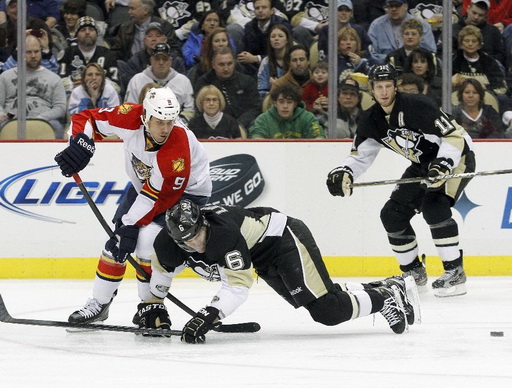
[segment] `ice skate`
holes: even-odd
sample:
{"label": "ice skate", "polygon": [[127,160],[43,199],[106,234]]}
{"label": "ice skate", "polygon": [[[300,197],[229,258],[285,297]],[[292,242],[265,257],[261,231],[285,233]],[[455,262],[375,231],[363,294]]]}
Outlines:
{"label": "ice skate", "polygon": [[464,270],[462,266],[457,266],[456,268],[450,269],[446,269],[444,274],[438,279],[433,282],[432,285],[433,290],[436,297],[449,297],[463,295],[467,293],[466,284],[466,275]]}
{"label": "ice skate", "polygon": [[412,325],[415,323],[421,323],[420,299],[419,299],[418,288],[412,275],[405,273],[405,274],[387,278],[383,280],[370,283],[371,285],[388,287],[389,288],[394,285],[397,287],[401,294],[404,302],[403,306],[407,317],[408,324]]}
{"label": "ice skate", "polygon": [[425,267],[425,255],[422,255],[422,260],[417,258],[410,264],[406,266],[399,266],[404,272],[404,278],[409,275],[413,277],[417,286],[417,291],[420,293],[424,293],[428,291],[427,283],[428,279]]}
{"label": "ice skate", "polygon": [[109,314],[109,308],[111,304],[113,299],[109,302],[105,304],[100,304],[96,299],[92,298],[87,301],[84,307],[74,312],[69,316],[68,321],[71,323],[86,323],[101,322],[107,319]]}
{"label": "ice skate", "polygon": [[404,300],[400,291],[396,285],[392,285],[391,287],[380,287],[375,289],[385,297],[384,305],[380,311],[380,312],[388,322],[391,329],[397,334],[403,334],[408,328],[408,324],[406,314],[404,310]]}

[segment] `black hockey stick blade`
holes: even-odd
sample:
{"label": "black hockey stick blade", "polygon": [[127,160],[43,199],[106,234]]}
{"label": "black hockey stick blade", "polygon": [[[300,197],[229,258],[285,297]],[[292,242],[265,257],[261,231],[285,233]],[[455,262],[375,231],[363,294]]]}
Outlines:
{"label": "black hockey stick blade", "polygon": [[0,294],[0,322],[8,323],[40,326],[57,327],[76,328],[88,330],[98,330],[118,332],[126,332],[148,336],[182,336],[182,331],[177,330],[159,329],[147,329],[125,326],[114,325],[96,324],[91,323],[85,324],[80,324],[60,321],[14,318],[10,315]]}
{"label": "black hockey stick blade", "polygon": [[229,333],[254,333],[259,331],[262,327],[256,322],[246,322],[244,323],[226,324],[222,324],[214,326],[213,330],[218,332]]}

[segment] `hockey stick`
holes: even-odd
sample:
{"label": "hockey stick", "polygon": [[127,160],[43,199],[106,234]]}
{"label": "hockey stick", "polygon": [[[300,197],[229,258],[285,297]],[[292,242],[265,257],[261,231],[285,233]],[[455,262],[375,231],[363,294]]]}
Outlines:
{"label": "hockey stick", "polygon": [[78,328],[88,330],[98,330],[120,332],[127,332],[140,335],[161,336],[181,336],[182,332],[178,330],[162,329],[146,329],[126,326],[84,323],[73,323],[62,321],[15,318],[10,315],[0,294],[0,322],[18,324],[55,327]]}
{"label": "hockey stick", "polygon": [[[396,184],[405,184],[422,182],[428,179],[425,177],[414,177],[412,178],[396,179],[377,181],[366,182],[356,183],[351,184],[352,188],[358,187],[371,186],[383,185]],[[478,172],[464,173],[441,175],[436,178],[441,179],[458,179],[471,178],[477,176],[483,176],[494,175],[507,174],[512,173],[512,169],[507,169],[505,170],[482,171]]]}
{"label": "hockey stick", "polygon": [[[89,206],[104,229],[110,238],[117,238],[94,202],[87,189],[83,183],[79,175],[76,173],[72,176],[84,196]],[[251,332],[256,332],[260,330],[260,325],[256,322],[246,322],[248,323],[226,324],[221,323],[214,326],[213,330],[220,332],[230,332],[234,333]],[[167,293],[166,297],[175,304],[190,315],[195,316],[196,312],[182,302],[171,294]],[[140,275],[146,280],[150,281],[150,275],[135,261],[131,255],[128,255],[127,259]]]}

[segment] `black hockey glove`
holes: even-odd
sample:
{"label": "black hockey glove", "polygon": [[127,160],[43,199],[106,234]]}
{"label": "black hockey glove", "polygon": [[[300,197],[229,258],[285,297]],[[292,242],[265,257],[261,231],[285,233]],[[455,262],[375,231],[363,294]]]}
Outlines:
{"label": "black hockey glove", "polygon": [[451,174],[453,167],[453,160],[449,158],[440,157],[442,158],[437,158],[432,161],[429,166],[428,174],[427,175],[429,182],[427,186],[428,189],[437,189],[441,187],[446,181],[446,179],[436,179],[440,175],[446,175]]}
{"label": "black hockey glove", "polygon": [[106,244],[105,248],[111,252],[115,260],[120,263],[124,263],[130,254],[134,252],[137,244],[138,237],[139,231],[139,227],[134,225],[122,225],[114,232],[118,237],[118,244],[112,237]]}
{"label": "black hockey glove", "polygon": [[198,311],[194,317],[185,324],[181,338],[181,341],[184,341],[188,343],[205,343],[205,335],[213,326],[214,321],[219,317],[219,311],[216,307],[208,306]]}
{"label": "black hockey glove", "polygon": [[94,140],[83,133],[80,133],[70,140],[70,145],[61,152],[56,155],[54,159],[61,169],[61,173],[66,177],[70,177],[74,174],[79,172],[86,167],[95,151],[95,145]]}
{"label": "black hockey glove", "polygon": [[342,166],[336,168],[329,172],[326,183],[330,193],[334,196],[351,196],[353,191],[351,185],[353,182],[353,173],[350,167],[346,166]]}
{"label": "black hockey glove", "polygon": [[[158,329],[171,329],[171,321],[166,307],[164,304],[162,299],[155,299],[153,300],[149,300],[138,304],[138,310],[137,314],[138,320],[138,324],[139,328]],[[149,334],[145,336],[160,336],[158,335],[149,335]],[[161,336],[169,337],[169,335],[163,335]]]}

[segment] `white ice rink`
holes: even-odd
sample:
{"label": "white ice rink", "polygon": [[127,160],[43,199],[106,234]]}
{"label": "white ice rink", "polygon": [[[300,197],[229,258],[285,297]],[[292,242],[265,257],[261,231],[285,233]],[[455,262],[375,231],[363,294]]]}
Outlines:
{"label": "white ice rink", "polygon": [[[305,309],[294,310],[262,281],[255,284],[246,303],[224,322],[258,321],[263,328],[257,334],[207,333],[207,343],[200,345],[182,344],[178,338],[146,338],[127,333],[100,332],[68,333],[63,329],[0,323],[0,387],[272,387],[512,387],[512,277],[470,277],[468,281],[468,295],[440,300],[429,293],[421,295],[423,323],[412,326],[403,336],[394,334],[380,314],[355,320],[333,327],[325,327],[312,321]],[[47,280],[0,280],[0,292],[11,315],[17,318],[64,320],[90,296],[93,281]],[[218,284],[211,284],[199,279],[178,279],[170,292],[195,310],[205,305],[217,290]],[[136,310],[137,301],[135,281],[126,279],[121,285],[119,293],[111,307],[108,324],[129,325]],[[167,300],[174,329],[180,330],[189,316]],[[504,337],[490,337],[490,331],[504,331]],[[355,281],[349,278],[335,281]]]}

